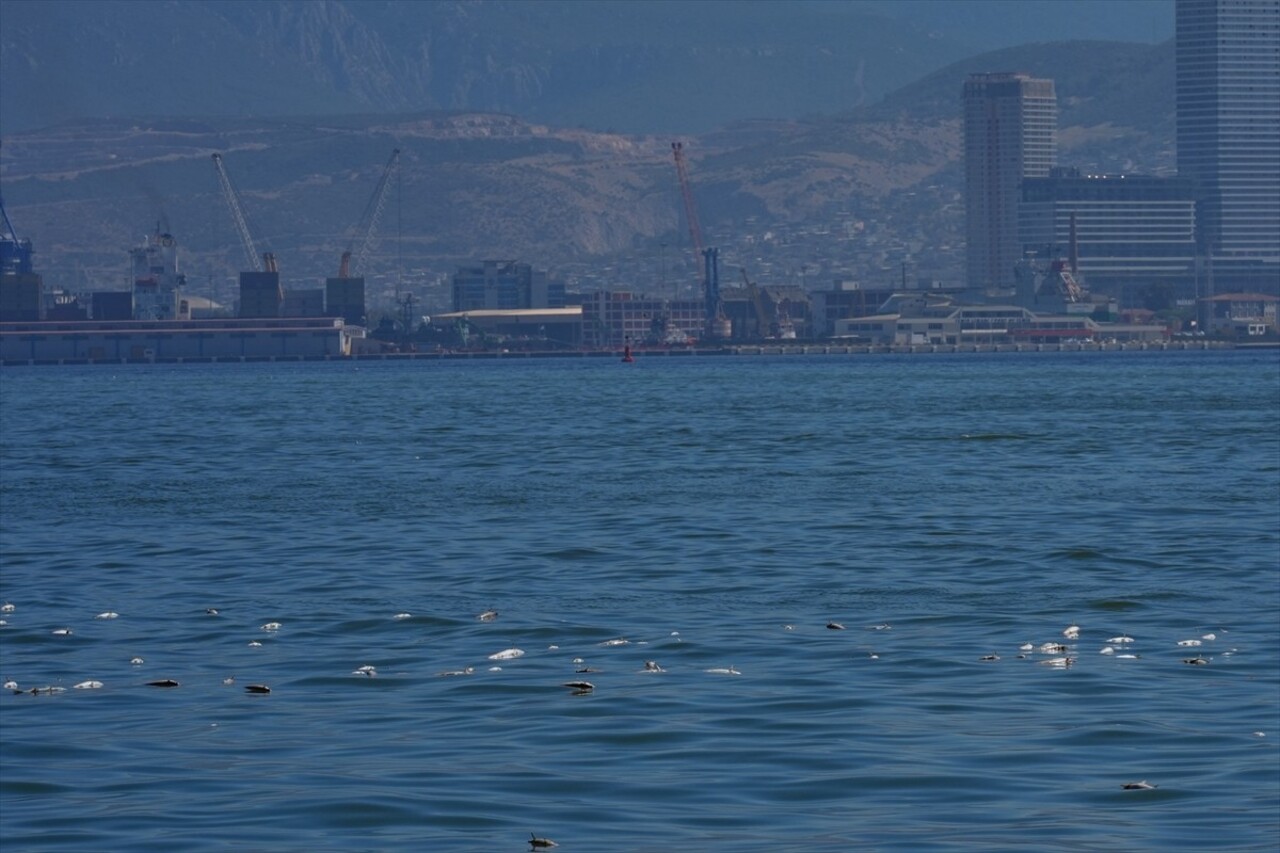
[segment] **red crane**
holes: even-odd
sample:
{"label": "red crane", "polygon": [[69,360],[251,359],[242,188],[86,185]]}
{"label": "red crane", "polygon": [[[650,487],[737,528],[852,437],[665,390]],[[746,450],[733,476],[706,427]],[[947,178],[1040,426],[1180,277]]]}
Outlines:
{"label": "red crane", "polygon": [[676,167],[689,229],[695,252],[695,258],[700,262],[703,256],[704,246],[700,226],[697,215],[695,202],[691,191],[686,163],[681,142],[673,142],[671,146]]}

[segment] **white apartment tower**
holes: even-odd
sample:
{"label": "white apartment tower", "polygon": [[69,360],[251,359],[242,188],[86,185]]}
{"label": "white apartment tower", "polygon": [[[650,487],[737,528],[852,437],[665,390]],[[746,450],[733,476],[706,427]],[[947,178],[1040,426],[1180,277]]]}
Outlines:
{"label": "white apartment tower", "polygon": [[1224,287],[1280,290],[1280,0],[1176,0],[1176,79],[1177,161],[1179,176],[1194,179],[1197,197],[1201,252],[1209,257],[1219,291]]}
{"label": "white apartment tower", "polygon": [[963,89],[967,259],[967,281],[970,288],[1014,288],[1014,269],[1022,255],[1018,229],[1018,219],[1021,183],[1025,177],[1047,177],[1056,160],[1057,101],[1053,81],[1014,73],[971,74]]}

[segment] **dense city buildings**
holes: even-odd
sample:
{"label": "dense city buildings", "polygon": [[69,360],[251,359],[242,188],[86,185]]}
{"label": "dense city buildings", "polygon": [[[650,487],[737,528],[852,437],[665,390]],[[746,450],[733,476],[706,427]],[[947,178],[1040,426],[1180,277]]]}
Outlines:
{"label": "dense city buildings", "polygon": [[973,73],[964,84],[964,151],[967,257],[967,280],[969,287],[980,290],[1013,288],[1015,267],[1023,254],[1018,232],[1018,209],[1023,178],[1046,177],[1056,161],[1057,100],[1053,81],[1012,73]]}
{"label": "dense city buildings", "polygon": [[1208,261],[1205,274],[1219,293],[1226,288],[1262,288],[1272,292],[1280,291],[1280,0],[1176,0],[1176,76],[1177,162],[1179,175],[1194,180],[1198,199],[1201,249]]}
{"label": "dense city buildings", "polygon": [[1170,285],[1191,297],[1196,250],[1195,204],[1191,180],[1183,178],[1164,178],[1135,175],[1082,175],[1077,168],[1054,167],[1048,177],[1023,180],[1019,221],[1023,249],[1043,257],[1071,257],[1077,274],[1095,291],[1117,295],[1157,283]]}

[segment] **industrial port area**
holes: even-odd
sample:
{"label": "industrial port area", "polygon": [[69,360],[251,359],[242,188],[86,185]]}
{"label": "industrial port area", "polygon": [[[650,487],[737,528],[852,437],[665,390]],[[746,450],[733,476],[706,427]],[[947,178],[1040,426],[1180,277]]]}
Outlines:
{"label": "industrial port area", "polygon": [[[365,272],[400,164],[400,148],[391,150],[357,224],[321,287],[285,287],[275,253],[260,249],[224,155],[213,152],[210,161],[244,257],[235,298],[225,305],[198,293],[182,271],[180,242],[162,218],[140,243],[129,249],[129,280],[85,293],[47,285],[35,265],[36,249],[0,208],[0,365],[21,365],[491,358],[664,356],[1174,350],[1277,344],[1277,270],[1264,258],[1233,266],[1206,253],[1190,180],[1088,175],[1055,165],[1056,105],[1053,81],[1003,73],[971,75],[964,88],[965,144],[968,275],[963,283],[901,278],[872,284],[847,277],[779,286],[758,286],[747,266],[722,264],[720,248],[705,244],[684,143],[670,142],[670,156],[683,207],[671,212],[700,268],[696,280],[670,290],[666,281],[637,280],[573,292],[554,275],[520,259],[489,259],[460,262],[450,280],[450,309],[423,314],[412,291],[396,289],[393,306],[367,304]],[[1136,304],[1132,296],[1155,283],[1171,292],[1178,312],[1159,315]],[[993,131],[1005,118],[1022,136]]]}

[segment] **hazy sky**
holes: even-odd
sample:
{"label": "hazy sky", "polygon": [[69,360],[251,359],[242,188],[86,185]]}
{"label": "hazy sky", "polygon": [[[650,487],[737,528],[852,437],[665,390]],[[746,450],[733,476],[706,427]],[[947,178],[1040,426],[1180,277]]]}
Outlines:
{"label": "hazy sky", "polygon": [[882,14],[916,23],[984,50],[1029,43],[1077,39],[1110,40],[1157,43],[1171,38],[1174,33],[1174,0],[862,0]]}

